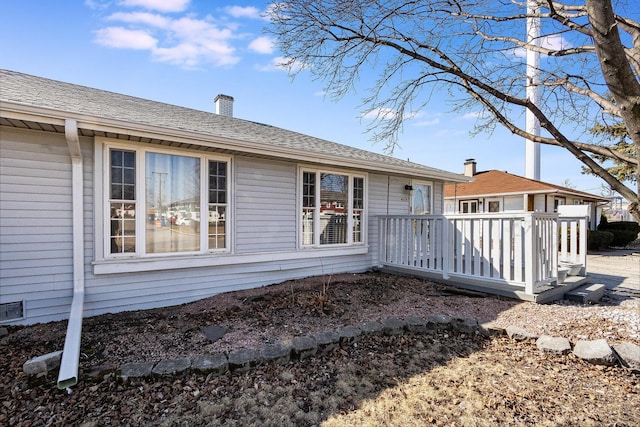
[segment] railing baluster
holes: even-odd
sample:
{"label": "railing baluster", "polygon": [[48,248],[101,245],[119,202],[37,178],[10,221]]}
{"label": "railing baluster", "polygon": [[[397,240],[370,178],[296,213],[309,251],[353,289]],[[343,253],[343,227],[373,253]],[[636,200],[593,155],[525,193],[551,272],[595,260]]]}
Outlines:
{"label": "railing baluster", "polygon": [[[461,282],[482,280],[488,283],[499,283],[523,288],[528,293],[536,292],[538,286],[549,283],[557,277],[558,246],[568,246],[567,255],[578,260],[582,255],[582,243],[586,236],[586,222],[558,218],[555,214],[541,213],[524,213],[504,214],[494,214],[405,216],[401,215],[384,216],[378,223],[380,236],[379,257],[381,265],[390,265],[441,274],[444,279],[453,277]],[[579,229],[580,237],[576,235]],[[566,236],[562,231],[567,230]]]}

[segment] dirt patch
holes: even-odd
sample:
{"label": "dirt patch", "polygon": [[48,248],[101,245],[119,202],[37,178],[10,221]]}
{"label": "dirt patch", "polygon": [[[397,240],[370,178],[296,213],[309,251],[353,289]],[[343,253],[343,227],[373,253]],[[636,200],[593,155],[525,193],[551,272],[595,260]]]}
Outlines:
{"label": "dirt patch", "polygon": [[[448,332],[392,337],[364,337],[352,345],[321,356],[283,366],[265,366],[249,372],[218,377],[190,374],[175,378],[152,378],[124,384],[115,378],[81,382],[68,394],[54,388],[55,376],[34,381],[22,374],[22,365],[27,359],[63,348],[66,321],[10,329],[10,335],[1,340],[0,373],[3,379],[0,391],[0,424],[17,425],[156,425],[514,425],[640,425],[639,377],[621,368],[591,366],[571,356],[555,357],[540,353],[533,343],[514,343],[503,337],[488,338]],[[256,348],[271,342],[382,318],[444,314],[524,327],[536,333],[562,334],[571,340],[605,338],[612,343],[623,341],[637,342],[635,326],[640,315],[636,304],[587,306],[563,303],[542,306],[499,298],[460,294],[455,289],[431,282],[381,274],[352,274],[305,279],[241,292],[234,292],[175,307],[98,316],[84,320],[80,367],[81,373],[101,364],[117,366],[127,362],[155,361],[244,348]],[[206,326],[217,326],[228,330],[222,338],[212,343],[201,331]]]}

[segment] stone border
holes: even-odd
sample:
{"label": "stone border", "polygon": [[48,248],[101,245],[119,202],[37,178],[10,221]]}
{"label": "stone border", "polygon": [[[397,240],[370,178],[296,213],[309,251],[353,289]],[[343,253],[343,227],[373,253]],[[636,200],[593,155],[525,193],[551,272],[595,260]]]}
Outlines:
{"label": "stone border", "polygon": [[[280,342],[269,344],[257,349],[239,349],[224,353],[205,354],[192,358],[184,358],[154,362],[127,363],[119,367],[109,366],[96,366],[85,372],[84,376],[91,380],[98,380],[115,375],[122,381],[147,377],[175,376],[191,371],[216,376],[222,375],[228,372],[237,373],[245,372],[265,364],[285,364],[291,361],[303,360],[318,354],[324,354],[336,348],[351,345],[362,336],[375,335],[397,336],[407,333],[425,334],[434,331],[455,331],[461,334],[506,335],[511,339],[517,341],[535,341],[539,350],[545,353],[560,355],[569,354],[572,350],[569,340],[563,337],[537,336],[519,327],[511,326],[504,328],[496,326],[491,322],[480,325],[476,319],[464,318],[454,318],[444,315],[435,315],[427,317],[410,316],[403,319],[391,317],[376,321],[366,322],[357,326],[347,325],[333,331],[319,332],[311,335],[294,337],[290,342]],[[573,348],[573,354],[581,359],[594,364],[611,366],[618,364],[629,369],[633,372],[640,372],[640,346],[626,342],[611,348],[605,339],[590,341],[578,341]],[[27,374],[41,376],[59,367],[61,352],[55,352],[26,361],[22,369]]]}

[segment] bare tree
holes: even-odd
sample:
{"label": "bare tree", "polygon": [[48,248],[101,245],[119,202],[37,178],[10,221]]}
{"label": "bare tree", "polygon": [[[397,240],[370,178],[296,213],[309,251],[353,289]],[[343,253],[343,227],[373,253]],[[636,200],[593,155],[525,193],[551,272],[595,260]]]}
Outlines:
{"label": "bare tree", "polygon": [[[632,215],[640,222],[639,188],[633,189],[608,171],[602,160],[625,164],[634,170],[638,184],[640,144],[640,26],[637,21],[639,7],[635,0],[534,0],[538,6],[533,17],[538,18],[541,26],[540,43],[527,43],[526,35],[527,1],[505,0],[285,0],[275,3],[269,14],[272,24],[268,31],[275,35],[293,76],[304,69],[325,81],[327,92],[336,100],[363,84],[367,90],[362,100],[366,110],[379,112],[372,128],[375,140],[386,141],[389,150],[397,145],[397,136],[405,120],[427,105],[435,91],[447,91],[458,109],[483,109],[474,130],[491,130],[498,124],[524,138],[566,149],[628,201]],[[634,149],[623,152],[606,140],[594,141],[590,130],[598,123],[613,123],[623,121]],[[539,89],[542,101],[536,104],[526,97],[526,50],[537,50],[543,58],[539,71]],[[523,116],[527,109],[540,121],[542,132],[537,136],[526,132]],[[365,71],[377,71],[377,78],[370,82]]]}

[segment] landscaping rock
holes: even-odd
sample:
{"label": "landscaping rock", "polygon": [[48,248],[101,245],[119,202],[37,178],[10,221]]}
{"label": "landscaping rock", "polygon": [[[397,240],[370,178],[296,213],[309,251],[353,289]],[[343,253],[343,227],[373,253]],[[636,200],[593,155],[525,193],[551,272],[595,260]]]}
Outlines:
{"label": "landscaping rock", "polygon": [[306,336],[302,336],[300,337],[295,337],[292,341],[292,356],[297,359],[304,359],[312,356],[316,354],[317,350],[317,345],[316,341],[312,337]]}
{"label": "landscaping rock", "polygon": [[407,316],[405,319],[407,330],[414,333],[423,334],[427,332],[427,324],[426,320],[418,316]]}
{"label": "landscaping rock", "polygon": [[611,366],[616,363],[616,357],[614,352],[605,339],[600,339],[589,341],[581,340],[577,342],[573,350],[573,352],[577,357],[593,364]]}
{"label": "landscaping rock", "polygon": [[274,363],[282,365],[286,364],[290,359],[291,351],[291,347],[280,343],[274,344],[269,344],[260,349],[260,353],[262,360],[266,363]]}
{"label": "landscaping rock", "polygon": [[326,353],[331,351],[339,346],[340,337],[338,333],[334,331],[323,331],[315,334],[311,337],[316,341],[319,353]]}
{"label": "landscaping rock", "polygon": [[538,336],[529,332],[522,328],[515,326],[510,326],[506,327],[506,332],[509,337],[513,340],[517,341],[534,340],[538,339]]}
{"label": "landscaping rock", "polygon": [[495,322],[491,321],[490,322],[486,322],[478,325],[480,333],[486,336],[490,336],[501,335],[505,333],[506,329],[497,325]]}
{"label": "landscaping rock", "polygon": [[9,334],[8,329],[4,327],[0,327],[0,338],[2,338],[8,335]]}
{"label": "landscaping rock", "polygon": [[560,355],[568,354],[571,350],[571,346],[569,340],[564,337],[554,337],[546,335],[537,338],[536,345],[542,352]]}
{"label": "landscaping rock", "polygon": [[229,366],[227,356],[222,353],[216,353],[214,354],[209,354],[196,357],[192,362],[192,369],[197,371],[204,372],[208,372],[213,373],[219,375],[223,374],[229,370]]}
{"label": "landscaping rock", "polygon": [[369,322],[365,322],[359,325],[359,328],[363,334],[368,335],[372,335],[381,334],[383,329],[383,327],[382,323],[376,321],[373,321]]}
{"label": "landscaping rock", "polygon": [[185,372],[187,370],[191,367],[191,358],[180,358],[182,359],[168,360],[161,361],[156,364],[152,370],[152,373],[156,375],[174,375]]}
{"label": "landscaping rock", "polygon": [[386,318],[381,321],[383,327],[382,331],[384,335],[399,335],[403,334],[406,324],[407,323],[397,318]]}
{"label": "landscaping rock", "polygon": [[23,372],[29,375],[35,375],[48,372],[55,369],[59,368],[61,361],[62,351],[55,351],[29,360],[23,364]]}
{"label": "landscaping rock", "polygon": [[623,366],[629,368],[635,372],[640,372],[640,346],[630,342],[624,342],[613,346],[614,350],[620,358]]}
{"label": "landscaping rock", "polygon": [[431,315],[426,318],[427,327],[433,329],[450,329],[452,325],[453,319],[446,315]]}
{"label": "landscaping rock", "polygon": [[238,349],[230,352],[228,356],[228,362],[230,370],[238,373],[247,371],[261,363],[261,356],[258,350],[254,349]]}
{"label": "landscaping rock", "polygon": [[88,379],[93,380],[102,380],[108,375],[116,371],[116,367],[109,365],[98,365],[100,366],[95,366],[91,368],[84,373]]}
{"label": "landscaping rock", "polygon": [[152,372],[155,362],[143,362],[141,363],[128,363],[121,366],[120,371],[120,377],[125,380],[132,378],[137,378],[150,376]]}
{"label": "landscaping rock", "polygon": [[478,323],[476,319],[470,318],[455,318],[452,322],[453,328],[458,331],[464,333],[468,333],[470,334],[474,332],[478,329]]}
{"label": "landscaping rock", "polygon": [[353,343],[362,333],[361,329],[353,326],[346,326],[337,331],[340,337],[340,345],[344,345]]}
{"label": "landscaping rock", "polygon": [[226,334],[227,330],[226,329],[215,325],[209,325],[211,326],[202,327],[201,330],[206,337],[212,342],[215,342],[222,338]]}

